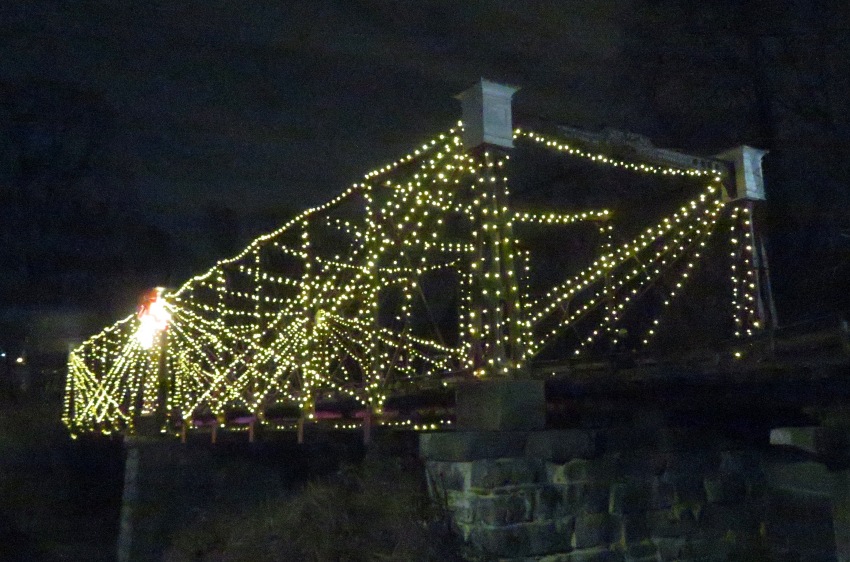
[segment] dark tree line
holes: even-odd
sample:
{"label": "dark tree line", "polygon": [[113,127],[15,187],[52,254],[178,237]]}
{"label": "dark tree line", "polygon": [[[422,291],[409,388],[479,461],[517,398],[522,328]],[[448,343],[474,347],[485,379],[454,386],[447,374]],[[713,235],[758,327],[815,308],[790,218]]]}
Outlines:
{"label": "dark tree line", "polygon": [[850,102],[843,92],[850,91],[850,18],[843,1],[829,0],[811,2],[727,0],[723,5],[675,0],[642,4],[628,26],[634,40],[625,56],[633,70],[623,77],[633,77],[631,96],[645,100],[646,119],[657,127],[656,143],[710,154],[743,142],[770,151],[764,160],[767,197],[764,227],[767,233],[773,278],[782,323],[850,310],[850,130]]}

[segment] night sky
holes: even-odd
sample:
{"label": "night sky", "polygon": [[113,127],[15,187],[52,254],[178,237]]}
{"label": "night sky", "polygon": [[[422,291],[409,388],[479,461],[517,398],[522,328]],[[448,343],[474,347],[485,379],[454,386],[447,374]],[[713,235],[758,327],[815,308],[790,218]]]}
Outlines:
{"label": "night sky", "polygon": [[483,1],[475,2],[347,0],[196,2],[12,0],[0,4],[0,307],[5,333],[26,333],[36,318],[54,310],[93,312],[99,321],[126,314],[145,286],[175,284],[236,250],[298,210],[324,201],[372,169],[452,125],[461,115],[455,95],[483,76],[523,87],[515,99],[515,121],[558,122],[595,130],[610,127],[641,133],[660,145],[709,155],[742,143],[772,150],[764,162],[770,206],[766,219],[778,293],[789,318],[848,308],[845,277],[850,253],[850,101],[850,17],[844,1],[612,1]]}

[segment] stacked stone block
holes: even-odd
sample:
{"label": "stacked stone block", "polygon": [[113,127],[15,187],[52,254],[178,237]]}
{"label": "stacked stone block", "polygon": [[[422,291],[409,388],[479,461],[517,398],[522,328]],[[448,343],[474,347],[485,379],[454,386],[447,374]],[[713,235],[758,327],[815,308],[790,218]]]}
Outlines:
{"label": "stacked stone block", "polygon": [[756,559],[763,554],[765,507],[764,478],[757,453],[702,432],[660,428],[635,430],[628,429],[509,432],[465,431],[422,435],[419,451],[425,460],[431,494],[446,508],[455,528],[476,555],[486,560],[585,561],[636,561]]}

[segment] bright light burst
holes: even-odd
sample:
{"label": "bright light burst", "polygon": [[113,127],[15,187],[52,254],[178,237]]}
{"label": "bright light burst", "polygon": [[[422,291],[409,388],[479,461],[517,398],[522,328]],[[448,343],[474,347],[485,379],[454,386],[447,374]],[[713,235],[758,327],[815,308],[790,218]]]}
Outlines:
{"label": "bright light burst", "polygon": [[146,296],[144,301],[140,306],[137,315],[139,321],[139,325],[135,335],[136,340],[142,348],[148,350],[152,348],[158,336],[166,330],[171,319],[171,314],[167,311],[162,286],[154,289]]}

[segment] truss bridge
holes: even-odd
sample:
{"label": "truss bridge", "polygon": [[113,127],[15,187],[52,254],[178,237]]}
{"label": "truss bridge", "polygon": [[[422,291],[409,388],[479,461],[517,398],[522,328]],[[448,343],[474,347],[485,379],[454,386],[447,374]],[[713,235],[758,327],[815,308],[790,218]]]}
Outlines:
{"label": "truss bridge", "polygon": [[656,148],[642,138],[614,132],[592,133],[564,127],[514,125],[511,115],[512,88],[484,81],[462,95],[463,121],[423,143],[402,158],[372,171],[328,202],[305,211],[177,288],[153,290],[139,310],[93,336],[70,353],[63,419],[71,432],[135,432],[146,422],[165,434],[224,424],[287,429],[328,418],[402,425],[412,423],[393,405],[396,398],[430,388],[450,388],[464,380],[553,376],[545,366],[609,360],[634,362],[693,347],[725,346],[754,337],[773,322],[764,250],[756,226],[759,201],[763,199],[760,150],[744,146],[709,159]]}

